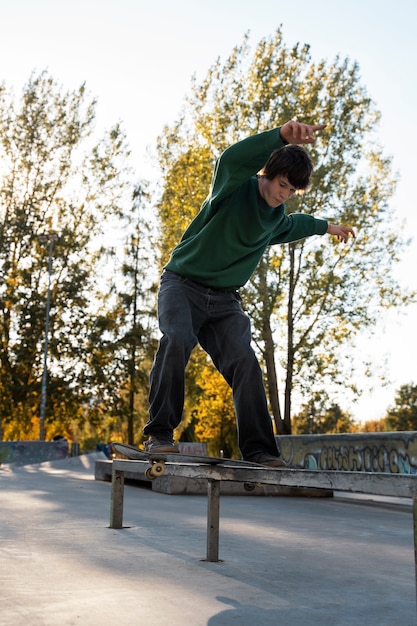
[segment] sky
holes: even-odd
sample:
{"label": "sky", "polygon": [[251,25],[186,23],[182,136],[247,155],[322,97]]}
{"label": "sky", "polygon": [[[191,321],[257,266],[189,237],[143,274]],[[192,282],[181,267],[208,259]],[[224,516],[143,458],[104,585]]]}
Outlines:
{"label": "sky", "polygon": [[[299,0],[295,3],[279,0],[264,0],[256,5],[247,0],[69,0],[0,0],[0,79],[18,95],[32,73],[38,73],[45,69],[66,89],[74,90],[85,82],[90,93],[98,100],[97,126],[109,127],[120,120],[125,130],[131,147],[138,178],[148,178],[151,165],[146,152],[166,125],[177,119],[183,99],[189,91],[191,76],[203,77],[218,57],[225,59],[236,45],[241,44],[245,33],[249,32],[252,45],[273,34],[282,25],[285,45],[308,42],[313,59],[349,58],[359,64],[361,80],[382,116],[378,137],[385,153],[393,157],[393,170],[399,174],[400,182],[390,204],[393,215],[404,222],[403,234],[412,238],[417,228],[417,210],[414,189],[416,159],[414,153],[417,142],[417,38],[415,34],[417,7],[415,0],[355,0]],[[394,402],[395,393],[402,384],[417,383],[417,373],[414,363],[417,352],[416,320],[417,305],[410,305],[404,313],[382,311],[374,337],[363,332],[351,358],[370,360],[375,373],[387,376],[388,383],[384,385],[376,377],[373,387],[360,397],[356,405],[340,405],[360,421],[381,418]],[[404,287],[417,289],[417,244],[414,240],[401,262],[396,274]],[[277,126],[286,121],[277,119]]]}

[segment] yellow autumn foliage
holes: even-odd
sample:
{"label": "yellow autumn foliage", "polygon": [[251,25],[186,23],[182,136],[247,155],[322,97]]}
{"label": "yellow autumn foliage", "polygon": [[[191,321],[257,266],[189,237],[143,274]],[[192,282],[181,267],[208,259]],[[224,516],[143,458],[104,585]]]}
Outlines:
{"label": "yellow autumn foliage", "polygon": [[225,456],[239,456],[236,431],[236,421],[231,389],[218,371],[212,365],[206,365],[201,371],[198,380],[198,384],[201,390],[197,404],[192,412],[195,417],[195,434],[198,440],[206,442],[208,453],[218,456],[222,450]]}

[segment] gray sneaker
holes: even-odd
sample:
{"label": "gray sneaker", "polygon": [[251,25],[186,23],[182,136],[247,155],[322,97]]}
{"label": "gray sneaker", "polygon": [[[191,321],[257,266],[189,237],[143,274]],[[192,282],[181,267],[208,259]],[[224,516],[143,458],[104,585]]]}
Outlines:
{"label": "gray sneaker", "polygon": [[171,436],[165,435],[156,436],[152,435],[144,444],[144,451],[151,453],[179,453],[179,448],[175,444]]}
{"label": "gray sneaker", "polygon": [[265,452],[261,452],[250,456],[247,460],[251,462],[271,467],[280,468],[284,469],[289,467],[282,459],[282,458],[271,455]]}

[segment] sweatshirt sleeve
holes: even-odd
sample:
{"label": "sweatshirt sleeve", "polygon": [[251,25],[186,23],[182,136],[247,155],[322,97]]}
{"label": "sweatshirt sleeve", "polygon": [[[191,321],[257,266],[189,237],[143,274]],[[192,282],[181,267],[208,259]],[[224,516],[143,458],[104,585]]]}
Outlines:
{"label": "sweatshirt sleeve", "polygon": [[327,231],[328,225],[327,221],[307,214],[295,213],[287,216],[284,229],[281,224],[280,232],[275,235],[270,241],[270,245],[277,244],[287,243],[299,240],[312,235],[324,235]]}
{"label": "sweatshirt sleeve", "polygon": [[215,167],[212,180],[210,194],[212,201],[217,202],[229,194],[242,183],[260,171],[274,150],[281,148],[285,145],[280,136],[280,128],[276,128],[247,138],[231,146],[224,151],[217,161]]}

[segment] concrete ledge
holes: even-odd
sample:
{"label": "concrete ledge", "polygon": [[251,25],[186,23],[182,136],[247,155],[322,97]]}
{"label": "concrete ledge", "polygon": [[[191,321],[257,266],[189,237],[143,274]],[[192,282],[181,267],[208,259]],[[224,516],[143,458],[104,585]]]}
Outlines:
{"label": "concrete ledge", "polygon": [[[159,477],[151,481],[145,475],[145,470],[141,471],[139,467],[137,471],[125,471],[125,479],[143,486],[151,487],[153,491],[170,495],[207,495],[207,479],[202,479],[168,475]],[[281,496],[312,497],[333,497],[333,491],[328,489],[320,489],[261,484],[261,485],[230,481],[222,481],[220,485],[220,495]],[[95,464],[95,480],[111,482],[112,478],[112,461],[102,460],[97,460]]]}

